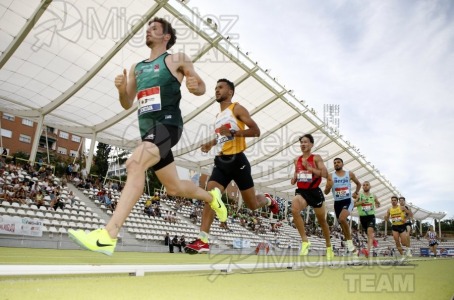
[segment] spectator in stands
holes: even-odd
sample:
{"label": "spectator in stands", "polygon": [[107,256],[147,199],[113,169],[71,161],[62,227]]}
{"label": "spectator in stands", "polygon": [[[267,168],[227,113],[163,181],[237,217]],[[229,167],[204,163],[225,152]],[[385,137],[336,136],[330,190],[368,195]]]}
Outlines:
{"label": "spectator in stands", "polygon": [[12,201],[21,204],[26,204],[26,193],[23,187],[19,187],[14,194],[12,198]]}
{"label": "spectator in stands", "polygon": [[170,222],[170,213],[169,211],[165,211],[163,217],[164,221]]}
{"label": "spectator in stands", "polygon": [[41,158],[39,158],[37,163],[38,169],[42,167],[43,163],[43,159]]}
{"label": "spectator in stands", "polygon": [[179,211],[182,205],[182,199],[177,199],[175,203],[174,208],[176,211]]}
{"label": "spectator in stands", "polygon": [[181,251],[182,253],[182,248],[179,240],[177,235],[176,234],[172,240],[172,242],[173,246],[178,248],[180,253]]}
{"label": "spectator in stands", "polygon": [[45,205],[44,196],[41,190],[40,190],[36,193],[35,198],[35,204],[37,205],[38,209],[42,206],[44,206]]}
{"label": "spectator in stands", "polygon": [[56,195],[54,190],[52,190],[49,194],[49,196],[51,203],[56,199]]}
{"label": "spectator in stands", "polygon": [[88,172],[86,168],[83,168],[81,171],[82,180],[85,181],[87,180]]}
{"label": "spectator in stands", "polygon": [[227,222],[220,222],[219,227],[222,229],[224,229],[230,232],[233,232],[233,230],[231,230],[228,226]]}
{"label": "spectator in stands", "polygon": [[104,199],[105,191],[104,189],[99,189],[99,191],[98,191],[96,196],[99,201],[104,204],[105,202],[105,197]]}
{"label": "spectator in stands", "polygon": [[197,222],[198,217],[197,208],[194,208],[190,214],[190,216],[189,217],[193,224],[196,224]]}
{"label": "spectator in stands", "polygon": [[157,203],[155,204],[160,205],[160,200],[159,193],[157,192],[155,192],[153,196],[151,198],[152,203]]}
{"label": "spectator in stands", "polygon": [[247,224],[246,219],[244,216],[241,216],[240,221],[240,226],[245,227],[246,227]]}
{"label": "spectator in stands", "polygon": [[146,201],[144,205],[146,207],[151,207],[152,205],[152,197],[149,197]]}
{"label": "spectator in stands", "polygon": [[14,190],[13,192],[13,186],[4,186],[4,189],[2,197],[5,201],[8,201],[11,205],[13,201]]}
{"label": "spectator in stands", "polygon": [[38,190],[38,186],[34,181],[30,180],[28,181],[27,182],[28,194],[31,199],[35,199],[34,198]]}
{"label": "spectator in stands", "polygon": [[30,161],[26,161],[23,165],[22,167],[23,171],[26,171],[28,173],[31,167],[30,163],[28,162]]}
{"label": "spectator in stands", "polygon": [[164,244],[167,246],[169,246],[169,252],[172,253],[174,252],[173,249],[172,239],[171,238],[168,232],[167,232],[165,237],[164,240]]}
{"label": "spectator in stands", "polygon": [[104,187],[106,190],[110,190],[112,186],[112,181],[109,180],[107,183],[107,184],[104,185]]}
{"label": "spectator in stands", "polygon": [[65,175],[63,175],[61,179],[61,185],[62,187],[66,187],[68,182],[67,176]]}
{"label": "spectator in stands", "polygon": [[67,199],[69,205],[73,206],[76,202],[75,196],[73,192],[74,191],[70,191],[67,197],[68,201]]}
{"label": "spectator in stands", "polygon": [[262,224],[260,225],[259,225],[256,231],[258,234],[264,234],[266,233],[266,229],[264,225]]}
{"label": "spectator in stands", "polygon": [[270,231],[274,233],[275,232],[277,232],[277,226],[276,226],[277,224],[275,219],[272,219],[270,222]]}
{"label": "spectator in stands", "polygon": [[282,227],[283,226],[282,219],[281,217],[276,224],[275,228],[278,233],[279,231]]}
{"label": "spectator in stands", "polygon": [[161,217],[162,217],[161,211],[159,207],[160,206],[156,206],[154,209],[154,212],[155,216],[160,218]]}
{"label": "spectator in stands", "polygon": [[14,191],[17,191],[19,188],[19,181],[17,177],[16,176],[15,172],[11,174],[12,180],[11,179],[11,184],[13,187]]}
{"label": "spectator in stands", "polygon": [[77,162],[75,163],[74,163],[72,171],[72,174],[73,178],[78,177],[78,174],[80,166]]}
{"label": "spectator in stands", "polygon": [[41,180],[43,180],[46,176],[46,170],[45,166],[41,166],[38,171],[38,175]]}
{"label": "spectator in stands", "polygon": [[153,208],[150,202],[150,205],[147,206],[146,204],[144,207],[144,213],[150,217],[155,216]]}
{"label": "spectator in stands", "polygon": [[185,237],[186,236],[182,235],[179,241],[180,245],[180,249],[182,248],[183,250],[185,246],[186,248],[186,244]]}
{"label": "spectator in stands", "polygon": [[66,174],[68,177],[69,178],[73,177],[72,176],[73,168],[73,166],[71,162],[70,165],[69,163],[66,169]]}
{"label": "spectator in stands", "polygon": [[56,196],[50,203],[50,205],[55,211],[59,208],[63,210],[64,206],[64,202],[61,200],[60,196]]}
{"label": "spectator in stands", "polygon": [[176,212],[169,212],[169,222],[172,223],[176,224],[178,222],[178,218],[176,214]]}
{"label": "spectator in stands", "polygon": [[104,196],[106,208],[111,210],[112,212],[116,209],[113,206],[112,196],[110,192],[104,195]]}
{"label": "spectator in stands", "polygon": [[112,211],[116,211],[115,210],[118,204],[118,202],[116,198],[113,198],[112,200],[111,207]]}

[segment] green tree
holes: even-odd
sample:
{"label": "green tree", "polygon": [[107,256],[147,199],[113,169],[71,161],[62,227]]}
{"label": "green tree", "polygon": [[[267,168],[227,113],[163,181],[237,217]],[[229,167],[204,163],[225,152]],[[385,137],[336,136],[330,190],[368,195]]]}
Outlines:
{"label": "green tree", "polygon": [[[160,190],[162,185],[156,175],[152,168],[149,168],[146,173],[148,178],[150,191],[150,194],[153,194],[155,189],[159,189]],[[148,190],[147,183],[145,180],[145,183],[144,192],[148,193]]]}
{"label": "green tree", "polygon": [[28,160],[30,156],[30,154],[29,153],[21,152],[23,151],[19,151],[15,153],[14,154],[13,156],[17,158],[15,159]]}
{"label": "green tree", "polygon": [[118,154],[117,159],[118,157],[118,162],[119,166],[120,166],[125,163],[131,154],[131,152],[127,150],[123,150],[119,153]]}
{"label": "green tree", "polygon": [[439,223],[441,223],[441,228],[442,232],[445,231],[447,231],[454,232],[454,219],[445,219],[447,220],[443,220]]}
{"label": "green tree", "polygon": [[109,154],[111,150],[111,146],[110,145],[99,142],[97,148],[96,155],[94,158],[94,164],[93,168],[92,173],[96,174],[99,176],[104,177],[107,172],[108,168],[108,162]]}
{"label": "green tree", "polygon": [[416,220],[415,224],[416,230],[420,235],[424,235],[427,231],[429,227],[431,224],[427,222],[423,222],[422,225],[422,232],[419,232],[420,227],[421,225],[421,221],[417,220]]}

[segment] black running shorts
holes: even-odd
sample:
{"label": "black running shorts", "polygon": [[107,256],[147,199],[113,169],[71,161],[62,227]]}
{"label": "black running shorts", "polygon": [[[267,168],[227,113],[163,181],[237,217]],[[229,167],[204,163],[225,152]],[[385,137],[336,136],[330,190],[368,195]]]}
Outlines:
{"label": "black running shorts", "polygon": [[182,134],[183,128],[175,126],[162,124],[159,124],[152,128],[142,137],[142,141],[150,142],[154,144],[158,147],[160,154],[161,160],[151,168],[156,171],[168,165],[174,161],[173,152],[172,154],[171,148],[177,144]]}
{"label": "black running shorts", "polygon": [[318,208],[322,207],[323,203],[325,200],[324,196],[320,188],[318,187],[314,189],[299,189],[299,188],[295,190],[295,195],[299,195],[303,197],[307,203],[309,205],[313,207],[314,208]]}
{"label": "black running shorts", "polygon": [[366,216],[360,216],[360,221],[362,229],[362,230],[367,232],[367,230],[369,227],[374,229],[375,231],[376,221],[375,215],[368,215]]}
{"label": "black running shorts", "polygon": [[214,181],[226,188],[229,183],[233,180],[237,185],[240,191],[246,190],[253,187],[254,185],[251,173],[251,167],[249,162],[245,154],[241,152],[233,155],[219,155],[214,158],[214,165],[212,173],[210,177],[209,181]]}
{"label": "black running shorts", "polygon": [[407,225],[403,224],[401,225],[392,225],[392,231],[395,231],[399,233],[402,233],[407,231],[406,226]]}
{"label": "black running shorts", "polygon": [[334,207],[336,218],[339,219],[339,217],[343,209],[345,209],[351,212],[353,208],[353,203],[351,199],[351,198],[347,199],[346,199],[334,201]]}

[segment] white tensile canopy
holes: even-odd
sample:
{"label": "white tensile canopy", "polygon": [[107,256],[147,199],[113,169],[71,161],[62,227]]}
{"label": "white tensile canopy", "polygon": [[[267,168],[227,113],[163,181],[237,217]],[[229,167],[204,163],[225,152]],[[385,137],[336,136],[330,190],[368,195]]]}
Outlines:
{"label": "white tensile canopy", "polygon": [[[219,78],[228,78],[236,83],[235,101],[239,102],[249,110],[254,120],[258,123],[262,133],[259,138],[249,139],[247,152],[257,190],[288,198],[292,196],[295,187],[290,185],[290,178],[293,171],[293,159],[300,154],[298,137],[305,133],[311,133],[315,138],[314,152],[320,154],[327,163],[329,171],[333,171],[332,158],[341,157],[344,161],[344,168],[355,172],[360,181],[369,181],[375,193],[384,205],[376,213],[382,218],[390,204],[390,195],[399,195],[399,191],[362,155],[333,129],[326,126],[305,101],[295,98],[290,91],[271,77],[267,72],[240,50],[216,29],[217,25],[211,20],[204,20],[181,1],[127,1],[83,0],[70,2],[43,0],[8,0],[0,2],[0,107],[3,112],[37,121],[38,131],[32,151],[33,160],[43,126],[48,126],[125,149],[133,149],[139,140],[136,107],[123,111],[112,79],[125,68],[129,71],[131,65],[148,57],[150,51],[144,44],[146,24],[154,16],[163,17],[169,20],[177,30],[178,39],[171,52],[184,52],[192,57],[197,71],[207,84],[207,94],[199,97],[192,95],[183,87],[181,106],[185,124],[183,137],[174,150],[177,165],[199,172],[210,172],[215,151],[205,155],[198,149],[202,141],[211,137],[215,115],[220,107],[213,102],[214,86]],[[434,218],[441,219],[446,214],[431,212],[412,205],[416,219]],[[332,196],[327,197],[327,208],[333,212]]]}

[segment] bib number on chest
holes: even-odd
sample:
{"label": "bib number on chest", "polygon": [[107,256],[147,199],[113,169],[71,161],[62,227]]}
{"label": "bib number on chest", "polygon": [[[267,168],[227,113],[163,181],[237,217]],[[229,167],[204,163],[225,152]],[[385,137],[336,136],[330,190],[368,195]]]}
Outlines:
{"label": "bib number on chest", "polygon": [[372,210],[372,204],[368,203],[370,204],[363,204],[361,205],[363,210],[364,211],[368,212],[368,211]]}
{"label": "bib number on chest", "polygon": [[312,180],[312,173],[306,170],[301,170],[303,171],[299,171],[297,175],[297,181],[300,182],[311,182]]}
{"label": "bib number on chest", "polygon": [[[217,143],[218,145],[222,145],[224,143],[228,141],[232,141],[234,138],[233,136],[225,136],[220,134],[220,129],[218,128],[215,129]],[[231,127],[230,123],[223,124],[229,129],[231,129]]]}
{"label": "bib number on chest", "polygon": [[402,218],[398,216],[396,217],[392,217],[392,223],[395,223],[402,222]]}
{"label": "bib number on chest", "polygon": [[334,193],[335,191],[335,197],[337,198],[341,198],[350,197],[349,189],[346,186],[345,188],[341,187],[339,188],[335,188]]}
{"label": "bib number on chest", "polygon": [[151,112],[160,111],[161,109],[161,103],[160,88],[159,86],[157,87],[153,87],[139,91],[137,95],[139,101],[138,114],[140,115]]}

